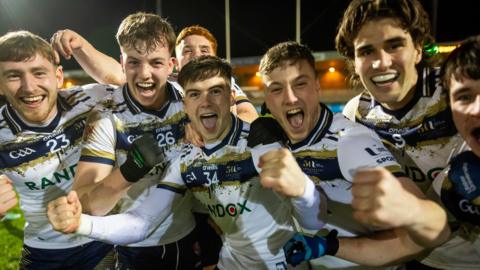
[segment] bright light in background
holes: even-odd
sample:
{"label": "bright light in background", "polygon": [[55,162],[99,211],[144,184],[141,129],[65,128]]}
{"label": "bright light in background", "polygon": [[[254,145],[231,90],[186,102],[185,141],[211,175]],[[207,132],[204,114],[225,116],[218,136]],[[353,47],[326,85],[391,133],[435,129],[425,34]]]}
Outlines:
{"label": "bright light in background", "polygon": [[255,74],[255,76],[260,77],[261,77],[261,73],[257,71]]}
{"label": "bright light in background", "polygon": [[66,80],[65,82],[64,80],[63,88],[69,88],[73,86],[74,84],[75,83],[71,80]]}
{"label": "bright light in background", "polygon": [[335,68],[333,67],[329,67],[328,71],[331,73],[335,72]]}

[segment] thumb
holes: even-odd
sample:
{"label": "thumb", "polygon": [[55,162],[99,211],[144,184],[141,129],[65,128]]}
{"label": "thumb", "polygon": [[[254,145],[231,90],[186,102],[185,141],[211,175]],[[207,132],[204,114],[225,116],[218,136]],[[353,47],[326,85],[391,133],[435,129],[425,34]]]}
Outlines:
{"label": "thumb", "polygon": [[77,191],[70,191],[68,195],[67,196],[67,201],[69,204],[73,204],[77,202],[78,200],[79,202],[78,196],[76,192]]}

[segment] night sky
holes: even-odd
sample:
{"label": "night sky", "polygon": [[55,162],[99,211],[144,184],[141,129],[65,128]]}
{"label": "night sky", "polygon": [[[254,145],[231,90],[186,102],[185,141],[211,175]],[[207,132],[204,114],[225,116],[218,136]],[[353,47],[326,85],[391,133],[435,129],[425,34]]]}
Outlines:
{"label": "night sky", "polygon": [[[100,50],[116,58],[119,52],[114,36],[117,28],[122,19],[130,13],[138,11],[159,12],[171,22],[177,32],[187,25],[199,24],[211,30],[219,42],[219,56],[225,56],[224,0],[165,0],[161,1],[147,0],[0,0],[0,35],[10,30],[25,29],[38,34],[47,39],[57,30],[69,28],[79,32]],[[231,0],[231,46],[232,57],[260,56],[271,46],[282,41],[295,39],[295,0]],[[334,37],[338,23],[349,1],[341,0],[302,0],[302,41],[315,51],[334,50]],[[475,2],[466,0],[444,1],[437,2],[436,38],[438,42],[458,41],[470,35],[480,34],[478,23],[475,23],[478,13]],[[435,0],[422,0],[425,8],[432,15]],[[66,69],[79,68],[73,61],[63,63]]]}

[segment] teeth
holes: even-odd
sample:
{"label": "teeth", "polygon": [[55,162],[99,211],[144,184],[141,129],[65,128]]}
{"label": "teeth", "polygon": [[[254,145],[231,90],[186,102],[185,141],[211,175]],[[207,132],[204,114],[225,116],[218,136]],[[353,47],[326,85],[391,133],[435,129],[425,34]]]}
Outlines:
{"label": "teeth", "polygon": [[40,101],[43,97],[41,96],[34,96],[32,97],[24,97],[21,99],[25,102],[33,103],[34,102]]}
{"label": "teeth", "polygon": [[392,80],[398,75],[395,74],[382,74],[384,75],[379,75],[372,77],[372,81],[377,82],[375,83],[380,83]]}
{"label": "teeth", "polygon": [[137,83],[137,86],[144,88],[149,88],[154,86],[154,84],[152,83]]}
{"label": "teeth", "polygon": [[287,111],[287,115],[291,115],[299,113],[302,111],[301,109],[297,108],[298,109],[294,109]]}
{"label": "teeth", "polygon": [[209,117],[216,116],[216,114],[214,113],[204,113],[206,114],[202,114],[201,117]]}

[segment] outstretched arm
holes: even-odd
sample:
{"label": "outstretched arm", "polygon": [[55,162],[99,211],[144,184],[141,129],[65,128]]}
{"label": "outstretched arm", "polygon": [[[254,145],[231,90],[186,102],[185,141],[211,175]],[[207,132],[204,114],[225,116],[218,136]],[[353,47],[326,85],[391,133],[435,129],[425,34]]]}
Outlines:
{"label": "outstretched arm", "polygon": [[142,203],[136,208],[125,213],[101,217],[82,214],[82,207],[74,190],[67,195],[52,201],[48,204],[48,217],[50,222],[55,230],[65,233],[75,233],[106,242],[123,245],[140,241],[146,238],[154,228],[163,221],[169,215],[176,200],[180,199],[181,195],[168,190],[151,187],[152,190]]}
{"label": "outstretched arm", "polygon": [[111,57],[99,51],[93,47],[91,43],[90,43],[79,34],[68,29],[58,31],[52,36],[51,41],[53,47],[57,52],[61,56],[68,60],[73,56],[87,74],[100,83],[119,85],[125,84],[125,77],[121,67],[120,63]]}

